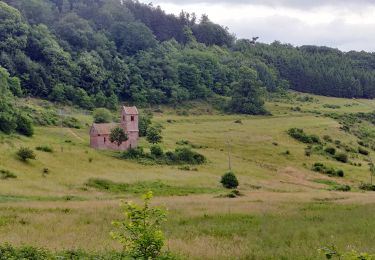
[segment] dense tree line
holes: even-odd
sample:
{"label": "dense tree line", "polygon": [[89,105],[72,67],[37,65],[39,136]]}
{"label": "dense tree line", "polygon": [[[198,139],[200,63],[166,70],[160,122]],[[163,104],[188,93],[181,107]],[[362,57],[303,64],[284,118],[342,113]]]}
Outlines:
{"label": "dense tree line", "polygon": [[[271,84],[274,90],[279,84],[278,75],[259,59],[244,59],[241,54],[232,53],[231,49],[235,43],[235,37],[229,33],[228,29],[213,23],[205,15],[198,21],[195,15],[182,12],[177,16],[167,14],[158,7],[142,4],[136,1],[126,0],[7,0],[0,3],[0,65],[7,69],[10,73],[20,78],[24,95],[36,96],[58,102],[75,104],[88,109],[98,107],[117,108],[119,101],[125,101],[139,105],[168,103],[175,104],[185,100],[204,99],[214,95],[232,95],[231,85],[241,80],[240,67],[250,67],[261,72],[256,76],[263,84],[255,84],[253,88],[262,88]],[[252,93],[261,93],[257,90]]]}
{"label": "dense tree line", "polygon": [[304,92],[313,93],[322,95],[352,98],[352,97],[375,98],[375,53],[358,52],[354,51],[348,52],[341,52],[340,50],[326,47],[308,46],[294,47],[288,44],[283,44],[276,42],[269,45],[265,44],[258,44],[254,45],[250,44],[245,40],[237,41],[236,48],[241,52],[260,58],[267,64],[276,68],[282,78],[288,80],[292,89]]}
{"label": "dense tree line", "polygon": [[366,97],[370,98],[375,96],[375,54],[354,52],[343,53],[337,50],[324,47],[304,46],[298,48],[276,42],[270,45],[257,43],[249,40],[238,40],[224,27],[210,21],[206,14],[199,18],[192,14],[182,12],[177,16],[165,13],[161,8],[131,0],[6,0],[0,2],[0,65],[8,71],[10,75],[19,77],[22,91],[10,88],[14,95],[35,96],[62,103],[74,104],[85,108],[104,107],[115,109],[121,101],[138,105],[159,104],[178,104],[184,100],[205,99],[216,95],[232,97],[226,107],[234,112],[259,114],[265,112],[262,98],[267,91],[274,92],[290,87],[296,90],[326,95],[348,97]]}

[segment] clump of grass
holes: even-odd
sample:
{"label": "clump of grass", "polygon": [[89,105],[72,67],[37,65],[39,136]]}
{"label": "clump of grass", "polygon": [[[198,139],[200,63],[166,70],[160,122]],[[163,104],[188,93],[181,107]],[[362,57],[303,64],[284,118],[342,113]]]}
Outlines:
{"label": "clump of grass", "polygon": [[26,162],[27,161],[30,159],[34,160],[36,159],[36,155],[35,155],[34,151],[29,148],[25,147],[21,147],[17,152],[16,154],[19,160]]}
{"label": "clump of grass", "polygon": [[188,171],[198,171],[198,169],[196,168],[191,168],[190,166],[186,165],[184,166],[182,166],[178,168],[179,170]]}
{"label": "clump of grass", "polygon": [[233,122],[237,124],[242,124],[242,120],[240,119],[236,120]]}
{"label": "clump of grass", "polygon": [[50,153],[53,153],[53,149],[49,146],[37,146],[35,149],[39,151]]}
{"label": "clump of grass", "polygon": [[4,170],[0,169],[0,179],[4,180],[9,179],[13,179],[17,178],[16,174],[13,173],[8,170]]}
{"label": "clump of grass", "polygon": [[332,104],[324,104],[323,106],[324,108],[337,109],[341,108],[341,106]]}
{"label": "clump of grass", "polygon": [[245,196],[238,190],[236,189],[234,190],[233,190],[226,194],[217,196],[219,198],[236,198],[241,196]]}
{"label": "clump of grass", "polygon": [[104,191],[115,193],[125,193],[142,194],[151,190],[152,190],[155,195],[160,196],[185,196],[191,194],[197,194],[214,193],[219,191],[219,189],[200,187],[178,186],[174,186],[166,184],[160,181],[143,182],[129,183],[117,183],[109,180],[103,179],[89,179],[85,185],[99,190]]}

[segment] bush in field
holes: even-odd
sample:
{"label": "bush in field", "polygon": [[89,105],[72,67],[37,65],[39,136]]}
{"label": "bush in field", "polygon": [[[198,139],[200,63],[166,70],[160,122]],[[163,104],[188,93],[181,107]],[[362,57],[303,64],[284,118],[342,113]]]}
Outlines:
{"label": "bush in field", "polygon": [[365,156],[369,155],[369,151],[361,147],[358,147],[358,153],[362,154],[363,155],[367,155]]}
{"label": "bush in field", "polygon": [[131,202],[125,202],[122,206],[124,215],[123,219],[113,222],[113,225],[118,229],[110,233],[113,239],[117,240],[123,246],[123,250],[135,259],[157,259],[162,253],[162,249],[165,243],[164,235],[161,229],[161,225],[166,219],[166,211],[160,208],[150,207],[150,201],[153,196],[152,192],[148,192],[143,197],[143,205],[138,205]]}
{"label": "bush in field", "polygon": [[176,162],[181,163],[198,164],[202,164],[206,162],[206,158],[202,155],[189,149],[189,148],[184,147],[182,148],[176,148],[175,151],[174,156],[172,157]]}
{"label": "bush in field", "polygon": [[368,183],[362,183],[359,185],[359,189],[367,191],[375,191],[375,185]]}
{"label": "bush in field", "polygon": [[334,186],[333,189],[333,190],[338,191],[340,191],[347,192],[351,190],[351,187],[348,185],[336,185],[338,186]]}
{"label": "bush in field", "polygon": [[148,128],[146,138],[149,143],[156,144],[161,142],[162,141],[161,130],[160,128],[153,126],[152,126]]}
{"label": "bush in field", "polygon": [[36,159],[36,155],[35,155],[34,151],[29,148],[23,147],[21,147],[17,152],[16,154],[18,158],[22,161],[26,161],[30,159]]}
{"label": "bush in field", "polygon": [[336,155],[335,156],[334,158],[338,161],[345,163],[349,162],[348,161],[348,155],[345,153],[340,153]]}
{"label": "bush in field", "polygon": [[319,137],[315,135],[307,135],[304,131],[303,129],[296,128],[292,128],[288,130],[288,134],[295,139],[301,142],[305,143],[314,144],[314,143],[318,144],[321,142]]}
{"label": "bush in field", "polygon": [[238,187],[239,183],[237,178],[233,172],[230,171],[226,173],[221,177],[221,181],[220,182],[223,186],[224,187],[228,189],[233,189]]}
{"label": "bush in field", "polygon": [[127,149],[129,150],[123,152],[121,156],[122,158],[127,159],[138,159],[144,156],[145,156],[145,154],[143,149],[144,148],[140,146],[136,148]]}
{"label": "bush in field", "polygon": [[331,155],[335,155],[336,151],[336,149],[332,147],[327,147],[327,149],[326,147],[324,151],[329,154]]}
{"label": "bush in field", "polygon": [[330,176],[344,177],[344,171],[340,169],[337,170],[331,167],[327,167],[327,166],[321,163],[314,163],[312,167],[312,170],[318,172],[329,175]]}
{"label": "bush in field", "polygon": [[2,180],[13,178],[13,179],[18,177],[16,176],[17,175],[13,173],[8,170],[0,170],[0,179],[4,179]]}
{"label": "bush in field", "polygon": [[39,151],[50,153],[54,152],[53,151],[53,149],[49,146],[37,146],[35,149]]}
{"label": "bush in field", "polygon": [[110,123],[112,120],[112,115],[110,111],[108,109],[104,108],[98,108],[93,111],[94,122],[97,123]]}
{"label": "bush in field", "polygon": [[31,137],[34,133],[34,131],[31,119],[25,115],[21,114],[19,115],[18,116],[16,122],[17,124],[16,131],[21,134],[26,136]]}
{"label": "bush in field", "polygon": [[158,145],[153,145],[150,149],[151,155],[153,155],[153,156],[158,158],[163,156],[164,154],[163,149]]}
{"label": "bush in field", "polygon": [[149,115],[144,115],[142,113],[139,117],[139,123],[138,121],[139,127],[139,136],[142,137],[146,136],[147,134],[148,129],[151,124],[151,119],[153,118]]}

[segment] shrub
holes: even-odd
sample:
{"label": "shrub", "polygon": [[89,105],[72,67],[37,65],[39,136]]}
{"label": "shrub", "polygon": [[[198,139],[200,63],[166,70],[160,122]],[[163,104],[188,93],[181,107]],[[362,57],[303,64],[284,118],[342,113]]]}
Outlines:
{"label": "shrub", "polygon": [[138,159],[144,156],[144,152],[143,147],[140,146],[136,148],[127,149],[129,150],[123,152],[121,156],[122,158],[129,159]]}
{"label": "shrub", "polygon": [[189,149],[189,148],[184,147],[182,148],[176,148],[175,151],[174,156],[173,156],[177,162],[182,163],[198,164],[202,164],[206,162],[206,158],[202,155]]}
{"label": "shrub", "polygon": [[81,126],[79,120],[73,117],[68,116],[63,119],[62,125],[65,127],[69,128],[73,128],[80,129]]}
{"label": "shrub", "polygon": [[333,142],[332,138],[328,135],[324,135],[323,138],[324,141],[329,142]]}
{"label": "shrub", "polygon": [[151,154],[152,155],[158,158],[158,157],[162,157],[164,154],[163,150],[162,149],[159,145],[154,145],[150,148]]}
{"label": "shrub", "polygon": [[362,154],[363,155],[367,155],[365,156],[369,155],[369,151],[361,147],[358,147],[358,153]]}
{"label": "shrub", "polygon": [[165,238],[161,229],[161,225],[166,219],[166,211],[160,208],[150,207],[150,201],[153,196],[152,192],[148,192],[143,197],[143,205],[137,205],[131,202],[127,202],[122,205],[124,214],[124,218],[119,221],[113,222],[113,225],[118,229],[111,233],[112,238],[118,241],[122,244],[124,251],[128,252],[134,259],[155,259],[159,257],[165,242]]}
{"label": "shrub", "polygon": [[314,163],[312,167],[312,170],[318,172],[329,175],[330,176],[344,177],[344,171],[340,169],[337,170],[331,167],[327,167],[327,166],[321,163]]}
{"label": "shrub", "polygon": [[53,151],[53,149],[49,146],[39,146],[35,148],[36,150],[45,152],[52,153]]}
{"label": "shrub", "polygon": [[320,140],[318,136],[314,135],[307,135],[304,131],[303,129],[296,128],[292,128],[288,130],[288,134],[295,139],[301,142],[306,143],[314,144],[315,143],[320,143]]}
{"label": "shrub", "polygon": [[334,158],[338,161],[340,162],[347,163],[348,161],[348,155],[345,153],[341,153],[337,154]]}
{"label": "shrub", "polygon": [[115,127],[115,128],[111,130],[110,135],[110,140],[112,143],[116,143],[118,147],[120,147],[122,143],[127,141],[128,140],[128,136],[126,132],[120,127]]}
{"label": "shrub", "polygon": [[333,189],[333,190],[347,192],[351,190],[351,187],[348,185],[336,185],[338,186],[334,186]]}
{"label": "shrub", "polygon": [[234,123],[241,124],[242,124],[242,120],[240,119],[236,120],[235,119]]}
{"label": "shrub", "polygon": [[34,133],[34,131],[31,119],[25,115],[21,114],[17,116],[16,125],[17,123],[16,131],[21,134],[26,136],[31,137]]}
{"label": "shrub", "polygon": [[153,144],[160,143],[162,141],[161,130],[160,128],[153,126],[152,126],[148,128],[146,138],[148,142]]}
{"label": "shrub", "polygon": [[2,180],[13,178],[17,178],[16,174],[13,173],[8,170],[0,170],[0,179],[4,179]]}
{"label": "shrub", "polygon": [[29,159],[36,159],[36,155],[35,155],[34,151],[29,148],[23,147],[21,147],[17,152],[16,154],[18,158],[22,161],[27,161]]}
{"label": "shrub", "polygon": [[324,151],[329,154],[331,155],[335,155],[336,151],[336,149],[332,147],[327,147],[327,149],[326,147]]}
{"label": "shrub", "polygon": [[359,185],[359,189],[367,191],[375,191],[375,185],[368,183],[362,183]]}
{"label": "shrub", "polygon": [[141,114],[139,117],[139,136],[142,137],[146,136],[147,134],[148,129],[151,124],[151,116],[149,115],[145,115]]}
{"label": "shrub", "polygon": [[112,115],[110,111],[108,109],[104,108],[98,108],[93,111],[94,122],[97,123],[108,123],[112,121]]}
{"label": "shrub", "polygon": [[228,189],[233,189],[238,187],[239,183],[237,178],[234,173],[230,171],[230,172],[225,173],[221,178],[221,180],[220,182],[223,186],[224,187]]}

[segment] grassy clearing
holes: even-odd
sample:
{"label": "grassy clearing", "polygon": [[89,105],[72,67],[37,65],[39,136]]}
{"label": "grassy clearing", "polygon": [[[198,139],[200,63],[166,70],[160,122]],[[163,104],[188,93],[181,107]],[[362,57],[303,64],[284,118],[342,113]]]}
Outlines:
{"label": "grassy clearing", "polygon": [[218,193],[217,192],[221,191],[220,189],[197,187],[173,186],[165,184],[161,181],[147,182],[125,183],[116,183],[108,180],[102,179],[89,179],[86,185],[93,188],[97,189],[101,191],[106,191],[116,193],[124,193],[143,194],[151,190],[156,196],[185,196],[191,194]]}
{"label": "grassy clearing", "polygon": [[[352,249],[374,252],[373,239],[375,194],[371,192],[343,192],[329,191],[332,187],[347,184],[353,187],[369,180],[368,157],[353,153],[349,153],[349,159],[353,164],[338,162],[325,153],[314,152],[309,156],[304,155],[307,145],[291,138],[286,131],[292,128],[300,128],[310,135],[315,134],[323,140],[323,136],[328,135],[332,138],[331,147],[337,139],[349,147],[358,147],[358,137],[341,130],[338,121],[318,114],[327,112],[344,113],[370,112],[375,109],[375,101],[341,99],[313,96],[312,102],[301,102],[296,99],[271,101],[266,104],[274,116],[223,115],[205,105],[196,104],[180,108],[178,113],[170,108],[162,107],[154,114],[154,121],[164,126],[162,146],[164,150],[174,150],[182,140],[197,145],[192,148],[207,157],[207,164],[194,166],[194,170],[187,171],[178,166],[156,165],[143,165],[130,160],[118,160],[111,151],[94,151],[88,145],[88,128],[92,119],[90,114],[66,107],[66,114],[80,120],[81,129],[60,128],[55,126],[36,128],[34,138],[0,135],[0,168],[16,173],[17,179],[0,180],[0,233],[0,242],[9,242],[16,245],[27,244],[59,251],[63,249],[77,249],[110,251],[119,247],[109,238],[110,222],[119,217],[119,198],[132,199],[136,195],[150,189],[157,195],[155,203],[169,208],[169,220],[165,226],[170,250],[192,259],[320,259],[316,249],[326,245],[334,244],[345,251]],[[230,150],[232,168],[240,182],[239,191],[245,195],[237,198],[217,198],[218,193],[228,193],[219,183],[221,177],[228,169],[228,150]],[[345,171],[344,178],[330,177],[311,171],[312,165],[317,162]],[[37,159],[28,163],[19,162],[14,154],[21,145],[35,150]],[[36,150],[35,147],[49,147],[53,153]],[[147,150],[151,147],[143,138],[140,143]],[[30,101],[30,105],[42,110],[37,101]],[[94,187],[85,187],[89,179]],[[369,157],[375,161],[374,152],[370,152]],[[299,105],[300,111],[290,109]],[[45,167],[49,170],[47,175],[43,174]],[[366,125],[370,133],[373,126]],[[306,94],[294,94],[298,97]],[[335,148],[341,152],[344,148]]]}

